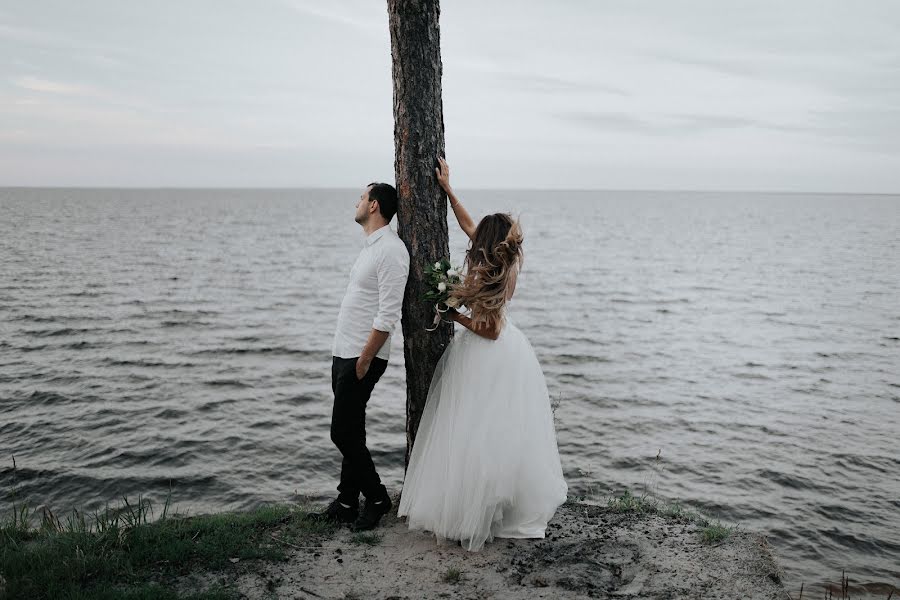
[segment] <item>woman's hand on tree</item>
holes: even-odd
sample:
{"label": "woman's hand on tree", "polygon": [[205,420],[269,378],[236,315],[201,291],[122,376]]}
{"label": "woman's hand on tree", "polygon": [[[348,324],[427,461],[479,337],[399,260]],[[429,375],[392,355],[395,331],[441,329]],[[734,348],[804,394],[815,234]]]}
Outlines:
{"label": "woman's hand on tree", "polygon": [[450,182],[450,171],[449,166],[444,158],[438,157],[439,166],[435,170],[437,179],[440,185],[445,192],[449,193],[451,189]]}

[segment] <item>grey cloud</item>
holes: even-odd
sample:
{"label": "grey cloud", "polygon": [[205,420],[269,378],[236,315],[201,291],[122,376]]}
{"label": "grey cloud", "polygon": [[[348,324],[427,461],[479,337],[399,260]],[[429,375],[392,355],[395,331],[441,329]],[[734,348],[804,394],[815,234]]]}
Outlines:
{"label": "grey cloud", "polygon": [[694,67],[698,67],[727,75],[732,75],[752,77],[756,77],[763,74],[763,70],[754,64],[750,58],[734,56],[730,59],[714,59],[707,57],[698,57],[674,54],[664,54],[655,52],[644,54],[649,58],[665,62],[669,62]]}
{"label": "grey cloud", "polygon": [[590,112],[572,111],[556,114],[557,118],[579,126],[585,126],[603,130],[607,130],[631,132],[650,132],[654,129],[644,120],[624,113],[614,112]]}
{"label": "grey cloud", "polygon": [[900,108],[891,108],[860,110],[850,109],[820,110],[812,111],[816,132],[829,137],[834,141],[865,150],[881,152],[889,154],[900,155]]}
{"label": "grey cloud", "polygon": [[630,92],[620,87],[538,73],[508,73],[497,70],[495,81],[502,83],[507,83],[521,89],[532,92],[551,93],[600,93],[621,96],[630,96]]}
{"label": "grey cloud", "polygon": [[703,69],[716,73],[764,81],[773,81],[794,84],[804,84],[848,98],[862,98],[870,102],[874,100],[893,105],[900,102],[900,49],[896,54],[876,56],[860,55],[857,60],[850,60],[845,56],[823,52],[817,56],[800,56],[769,54],[734,54],[719,58],[699,57],[681,53],[662,54],[654,53],[645,55],[654,60]]}
{"label": "grey cloud", "polygon": [[32,76],[24,76],[14,79],[12,82],[14,86],[27,91],[63,95],[73,95],[77,96],[94,94],[94,92],[91,88],[81,85],[49,80]]}
{"label": "grey cloud", "polygon": [[763,122],[748,118],[713,115],[667,114],[661,122],[655,122],[626,113],[597,111],[595,112],[571,111],[556,114],[557,118],[570,123],[606,131],[632,132],[656,135],[665,135],[698,133],[714,130],[766,126]]}
{"label": "grey cloud", "polygon": [[[590,172],[603,171],[616,175],[616,185],[707,187],[714,184],[695,162],[714,161],[730,173],[729,186],[752,187],[764,174],[773,187],[820,190],[824,179],[841,188],[896,190],[900,159],[900,5],[874,0],[861,4],[763,0],[736,7],[712,0],[547,3],[535,1],[446,0],[441,13],[445,120],[461,181],[470,186],[503,187],[523,179],[585,188],[598,185]],[[114,176],[118,184],[257,185],[347,185],[361,172],[390,172],[393,156],[390,44],[383,0],[282,0],[260,3],[195,0],[177,6],[99,0],[6,2],[0,10],[0,176],[0,184],[106,184]],[[602,137],[581,132],[609,131],[635,173],[619,168]],[[673,166],[672,146],[691,147]],[[723,138],[740,148],[740,153],[722,152]],[[122,148],[134,159],[121,169]],[[804,168],[784,159],[803,155]],[[510,168],[494,168],[501,155]]]}
{"label": "grey cloud", "polygon": [[0,23],[0,39],[37,45],[60,45],[65,41],[58,36],[30,28],[13,26]]}
{"label": "grey cloud", "polygon": [[620,132],[659,136],[681,136],[706,133],[711,131],[746,128],[809,136],[830,144],[843,145],[857,149],[894,154],[900,153],[900,108],[864,111],[850,110],[809,110],[809,124],[778,123],[774,121],[733,116],[686,114],[668,114],[656,121],[621,112],[594,112],[572,111],[555,114],[558,119],[578,126],[606,132]]}
{"label": "grey cloud", "polygon": [[369,19],[360,18],[360,13],[364,13],[366,8],[372,7],[358,4],[350,7],[336,3],[309,2],[301,0],[281,0],[284,5],[300,13],[340,25],[350,27],[360,32],[372,35],[379,36],[386,25],[387,17],[386,8],[382,18],[376,19],[370,18],[373,16],[369,10]]}

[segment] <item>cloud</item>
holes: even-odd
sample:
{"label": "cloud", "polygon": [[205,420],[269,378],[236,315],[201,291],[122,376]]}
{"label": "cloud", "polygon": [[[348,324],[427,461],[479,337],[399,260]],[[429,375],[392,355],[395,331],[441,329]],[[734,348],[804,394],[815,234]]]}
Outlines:
{"label": "cloud", "polygon": [[763,66],[756,64],[759,58],[745,55],[733,55],[729,58],[711,58],[707,56],[701,57],[682,55],[675,53],[669,53],[665,54],[657,52],[645,54],[649,58],[665,62],[669,62],[690,67],[696,67],[731,76],[740,76],[754,78],[766,75],[766,71]]}
{"label": "cloud", "polygon": [[0,41],[14,42],[16,46],[25,45],[35,47],[46,48],[88,55],[109,61],[115,60],[111,55],[122,53],[125,49],[106,46],[86,40],[79,36],[71,35],[55,31],[50,28],[39,29],[25,26],[0,23]]}
{"label": "cloud", "polygon": [[572,78],[567,78],[539,73],[515,72],[505,72],[498,69],[496,73],[496,81],[503,83],[508,83],[520,89],[531,92],[559,94],[598,93],[620,96],[630,96],[630,92],[620,87]]}
{"label": "cloud", "polygon": [[604,131],[630,132],[655,135],[674,135],[697,134],[715,130],[748,128],[757,127],[784,130],[782,126],[774,126],[755,119],[724,115],[670,114],[660,115],[654,118],[648,117],[639,117],[628,113],[596,111],[590,112],[571,111],[557,114],[556,117],[567,122]]}
{"label": "cloud", "polygon": [[16,42],[22,42],[37,45],[59,45],[64,41],[58,36],[42,31],[24,27],[7,25],[0,22],[0,39],[10,40]]}
{"label": "cloud", "polygon": [[371,10],[364,10],[369,7],[357,5],[347,10],[347,6],[336,3],[308,2],[301,0],[282,0],[283,4],[294,10],[303,14],[308,15],[340,25],[349,27],[368,34],[376,34],[381,38],[387,26],[387,13],[385,8],[382,18],[377,20],[373,18],[366,19],[359,16],[367,12],[370,17],[374,16]]}
{"label": "cloud", "polygon": [[53,92],[25,101],[0,95],[0,103],[7,107],[3,114],[12,123],[41,124],[37,127],[20,126],[10,129],[0,136],[0,143],[15,143],[27,146],[43,146],[48,148],[69,145],[84,148],[104,146],[174,146],[213,148],[241,146],[243,141],[229,133],[169,119],[157,112],[126,107],[112,107],[93,100],[79,103],[71,101],[72,96]]}
{"label": "cloud", "polygon": [[52,94],[82,96],[89,95],[95,95],[96,91],[92,88],[88,86],[64,83],[56,81],[52,81],[32,76],[24,76],[13,79],[13,85],[26,91],[37,92]]}
{"label": "cloud", "polygon": [[817,110],[812,112],[815,130],[837,142],[863,150],[896,155],[900,155],[900,108],[894,107],[872,108],[864,110],[849,108],[830,110]]}
{"label": "cloud", "polygon": [[[716,185],[821,189],[822,180],[843,188],[895,187],[900,139],[900,47],[896,43],[900,10],[887,3],[845,4],[761,0],[738,11],[711,0],[661,4],[645,0],[629,2],[571,2],[562,7],[543,1],[445,1],[441,15],[444,109],[448,147],[467,185],[501,187],[525,180],[569,187],[627,186],[701,188]],[[127,146],[143,159],[127,172],[151,184],[155,179],[216,185],[242,178],[238,159],[229,159],[227,175],[213,157],[219,151],[244,158],[274,180],[302,185],[343,185],[360,172],[389,171],[393,159],[391,59],[385,2],[369,0],[280,0],[270,3],[230,3],[225,11],[212,0],[182,4],[176,14],[153,4],[83,0],[77,4],[5,3],[0,17],[0,155],[29,165],[34,184],[67,182],[45,155],[64,156],[63,148],[77,148],[92,157],[76,180],[103,184],[111,174],[102,161]],[[728,179],[712,180],[709,163]],[[161,169],[177,147],[184,150]]]}
{"label": "cloud", "polygon": [[[78,63],[78,67],[99,68],[105,70],[124,67],[128,62],[121,57],[130,55],[129,49],[125,48],[108,46],[85,40],[76,36],[72,36],[53,31],[0,23],[0,49],[4,42],[12,46],[6,53],[13,64],[33,66],[36,61],[53,56],[55,60],[72,64]],[[0,20],[5,16],[0,13]]]}

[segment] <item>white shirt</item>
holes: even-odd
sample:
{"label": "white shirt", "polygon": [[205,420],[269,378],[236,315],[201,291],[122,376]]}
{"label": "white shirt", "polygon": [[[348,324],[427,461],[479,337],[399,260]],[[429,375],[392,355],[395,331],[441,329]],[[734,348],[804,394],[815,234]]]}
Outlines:
{"label": "white shirt", "polygon": [[[350,281],[341,304],[333,348],[333,355],[342,358],[352,358],[360,356],[373,329],[390,333],[400,320],[402,304],[409,271],[409,253],[404,243],[389,226],[386,225],[367,236],[365,243],[350,273]],[[390,335],[376,355],[387,360],[390,354]]]}

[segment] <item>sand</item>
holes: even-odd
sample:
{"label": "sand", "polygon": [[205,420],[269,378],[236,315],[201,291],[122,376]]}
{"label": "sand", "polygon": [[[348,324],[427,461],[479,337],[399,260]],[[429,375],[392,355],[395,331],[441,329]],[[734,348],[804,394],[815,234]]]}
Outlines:
{"label": "sand", "polygon": [[763,535],[739,530],[716,544],[703,543],[701,526],[687,518],[615,511],[607,507],[569,502],[558,510],[543,540],[494,540],[479,552],[469,552],[453,542],[438,543],[432,535],[411,531],[393,514],[386,516],[377,531],[381,540],[372,545],[354,542],[354,535],[346,528],[331,536],[295,546],[288,561],[281,563],[236,563],[230,572],[192,575],[181,582],[183,588],[196,590],[218,580],[234,583],[247,598],[406,599],[436,598],[469,599],[583,599],[587,598],[708,599],[787,599],[781,572]]}

